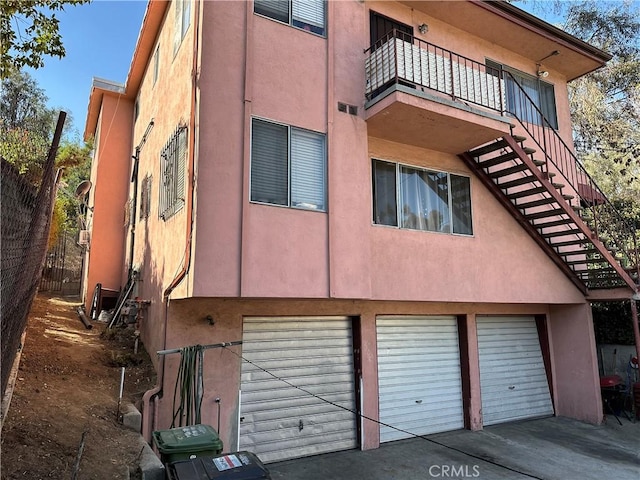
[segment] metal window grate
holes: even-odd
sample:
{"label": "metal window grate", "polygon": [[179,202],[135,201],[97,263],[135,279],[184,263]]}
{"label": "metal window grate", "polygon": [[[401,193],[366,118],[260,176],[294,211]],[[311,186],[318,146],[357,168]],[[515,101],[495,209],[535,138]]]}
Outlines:
{"label": "metal window grate", "polygon": [[166,221],[184,207],[185,174],[185,168],[187,153],[187,133],[188,131],[186,126],[179,126],[175,131],[160,153],[161,170],[160,187],[159,217]]}

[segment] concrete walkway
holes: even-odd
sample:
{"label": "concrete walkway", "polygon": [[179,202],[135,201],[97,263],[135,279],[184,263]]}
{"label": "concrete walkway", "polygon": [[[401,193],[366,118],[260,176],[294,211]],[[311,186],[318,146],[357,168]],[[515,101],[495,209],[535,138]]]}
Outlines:
{"label": "concrete walkway", "polygon": [[296,479],[315,480],[393,480],[456,479],[475,478],[483,480],[519,479],[570,480],[640,480],[640,422],[634,424],[623,418],[621,427],[612,416],[605,425],[596,426],[565,418],[552,417],[486,427],[483,431],[473,432],[464,430],[432,435],[426,439],[416,438],[383,444],[382,448],[367,451],[351,450],[280,462],[267,465],[273,480],[292,480]]}

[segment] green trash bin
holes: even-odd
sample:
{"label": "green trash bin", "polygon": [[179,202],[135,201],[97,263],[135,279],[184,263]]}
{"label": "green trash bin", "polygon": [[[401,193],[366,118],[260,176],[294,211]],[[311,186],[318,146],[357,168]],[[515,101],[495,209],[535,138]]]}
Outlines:
{"label": "green trash bin", "polygon": [[223,444],[214,428],[205,424],[195,425],[175,428],[167,430],[153,431],[153,437],[154,441],[161,455],[161,460],[163,464],[167,464],[181,460],[186,460],[204,456],[214,456],[222,453],[223,448]]}

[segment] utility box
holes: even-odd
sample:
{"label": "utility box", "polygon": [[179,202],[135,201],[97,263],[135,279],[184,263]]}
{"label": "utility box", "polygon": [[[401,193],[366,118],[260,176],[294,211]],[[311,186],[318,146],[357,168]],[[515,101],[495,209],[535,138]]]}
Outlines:
{"label": "utility box", "polygon": [[255,454],[247,451],[239,451],[210,457],[202,456],[192,459],[174,462],[167,466],[168,480],[271,480],[270,473]]}
{"label": "utility box", "polygon": [[223,448],[223,444],[214,428],[205,424],[199,424],[197,425],[187,426],[153,432],[153,440],[161,455],[161,460],[163,464],[168,464],[176,461],[192,459],[202,456],[214,456],[222,453]]}

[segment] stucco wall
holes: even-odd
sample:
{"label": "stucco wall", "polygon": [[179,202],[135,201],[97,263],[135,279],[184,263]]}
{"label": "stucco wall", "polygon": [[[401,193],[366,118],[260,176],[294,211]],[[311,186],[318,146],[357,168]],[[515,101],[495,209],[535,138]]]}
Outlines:
{"label": "stucco wall", "polygon": [[[535,63],[395,2],[328,2],[328,36],[324,38],[252,13],[250,5],[236,2],[204,2],[200,85],[198,156],[197,228],[193,267],[193,295],[202,296],[401,299],[406,300],[573,303],[583,300],[577,290],[493,198],[472,178],[474,237],[466,237],[400,230],[371,225],[371,157],[470,174],[457,157],[388,142],[367,136],[364,118],[364,49],[369,46],[369,8],[412,25],[425,21],[430,25],[425,39],[480,61],[490,58],[535,74]],[[249,199],[251,117],[267,119],[328,134],[328,212],[323,213],[252,204]],[[561,125],[568,122],[565,85],[556,87]],[[337,112],[337,101],[359,106],[358,116]],[[561,77],[548,77],[562,85]]]}
{"label": "stucco wall", "polygon": [[554,381],[556,414],[594,423],[600,423],[603,418],[602,404],[599,387],[599,378],[591,308],[589,303],[579,305],[563,306],[551,306],[549,314],[549,331]]}
{"label": "stucco wall", "polygon": [[86,277],[84,284],[84,297],[85,307],[89,312],[95,285],[100,282],[105,289],[119,290],[121,286],[125,243],[125,208],[127,200],[128,180],[130,164],[130,134],[133,106],[131,101],[117,95],[104,94],[102,101],[98,133],[95,142],[95,151],[91,174],[92,187],[89,193],[88,207],[92,208],[87,218],[87,226],[91,233],[90,243],[87,256]]}

